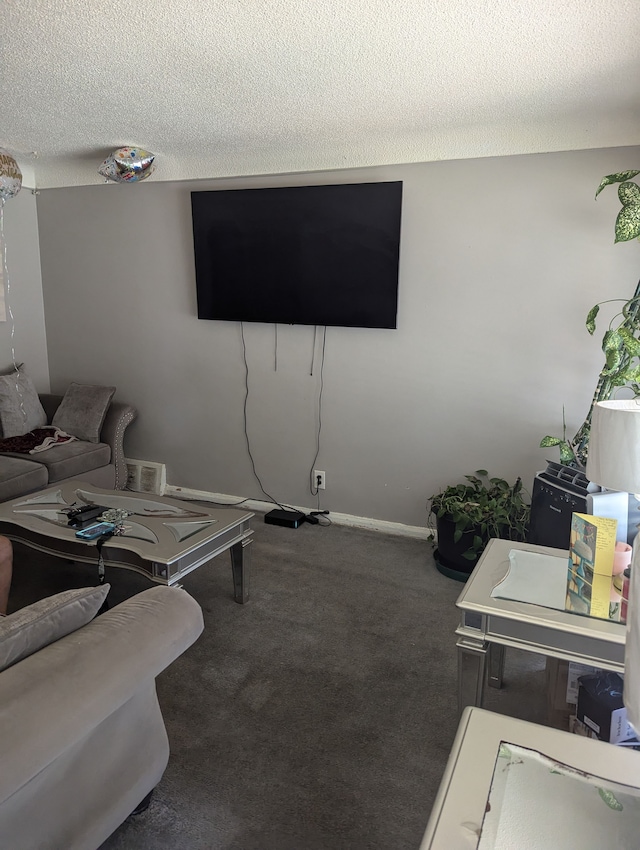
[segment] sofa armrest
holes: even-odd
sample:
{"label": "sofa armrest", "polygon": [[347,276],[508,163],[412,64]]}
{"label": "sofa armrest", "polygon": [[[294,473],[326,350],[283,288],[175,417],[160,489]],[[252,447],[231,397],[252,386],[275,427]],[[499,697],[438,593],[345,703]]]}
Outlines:
{"label": "sofa armrest", "polygon": [[121,490],[125,488],[127,481],[127,473],[124,450],[124,433],[129,424],[134,421],[137,416],[137,409],[131,405],[113,400],[107,412],[101,431],[101,441],[111,446],[111,461],[115,467],[115,490]]}
{"label": "sofa armrest", "polygon": [[30,656],[0,674],[0,802],[5,800],[76,742],[81,740],[179,656],[196,640],[203,630],[202,610],[196,601],[182,589],[159,586],[145,591],[97,617],[86,626]]}

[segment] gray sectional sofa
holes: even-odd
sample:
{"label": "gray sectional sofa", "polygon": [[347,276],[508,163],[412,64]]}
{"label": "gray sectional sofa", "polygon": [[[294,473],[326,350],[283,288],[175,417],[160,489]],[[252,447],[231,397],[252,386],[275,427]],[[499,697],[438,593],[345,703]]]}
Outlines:
{"label": "gray sectional sofa", "polygon": [[[128,404],[112,400],[109,405],[100,431],[99,442],[92,442],[79,439],[52,447],[38,454],[0,453],[0,501],[8,501],[29,493],[37,491],[69,478],[78,477],[95,486],[107,489],[125,489],[127,478],[123,441],[126,428],[137,416],[136,408]],[[46,413],[48,424],[52,421],[64,396],[53,394],[37,394]]]}
{"label": "gray sectional sofa", "polygon": [[155,688],[155,678],[192,644],[203,630],[203,612],[195,600],[182,589],[161,586],[148,589],[92,619],[110,586],[65,591],[0,619],[0,848],[13,850],[95,850],[137,808],[161,779],[169,758],[169,743]]}

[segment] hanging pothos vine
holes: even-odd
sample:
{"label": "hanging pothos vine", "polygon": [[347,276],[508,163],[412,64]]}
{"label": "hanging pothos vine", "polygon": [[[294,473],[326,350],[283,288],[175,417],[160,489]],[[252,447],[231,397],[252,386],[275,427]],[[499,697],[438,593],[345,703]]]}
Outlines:
{"label": "hanging pothos vine", "polygon": [[[602,304],[618,302],[622,305],[620,311],[611,321],[603,337],[602,348],[605,355],[605,363],[599,377],[587,417],[573,438],[568,440],[564,429],[562,438],[549,436],[544,437],[540,444],[542,448],[559,446],[561,464],[584,468],[586,465],[593,407],[597,402],[608,400],[617,387],[628,387],[636,396],[640,396],[640,281],[630,300],[614,299],[596,304],[589,312],[586,319],[586,328],[592,336],[596,329],[596,319]],[[640,238],[640,186],[631,179],[640,174],[640,170],[632,170],[604,176],[598,188],[595,197],[608,185],[619,184],[618,195],[622,205],[615,222],[615,243]]]}

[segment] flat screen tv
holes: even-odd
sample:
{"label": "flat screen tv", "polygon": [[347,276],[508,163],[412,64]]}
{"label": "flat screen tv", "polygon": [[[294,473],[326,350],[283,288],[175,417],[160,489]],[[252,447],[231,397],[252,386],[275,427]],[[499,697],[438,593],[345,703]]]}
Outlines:
{"label": "flat screen tv", "polygon": [[191,192],[198,316],[202,319],[373,328],[396,328],[402,191],[401,181],[370,183]]}

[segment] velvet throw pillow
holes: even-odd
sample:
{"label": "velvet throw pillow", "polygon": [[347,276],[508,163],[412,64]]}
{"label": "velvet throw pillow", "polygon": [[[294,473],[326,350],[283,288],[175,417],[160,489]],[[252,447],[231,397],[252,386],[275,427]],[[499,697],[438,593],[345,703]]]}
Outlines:
{"label": "velvet throw pillow", "polygon": [[96,443],[100,442],[100,434],[105,417],[116,388],[96,385],[85,385],[72,382],[53,417],[51,424],[56,427],[80,440]]}
{"label": "velvet throw pillow", "polygon": [[5,617],[0,617],[0,672],[52,643],[84,626],[95,617],[105,600],[110,588],[109,583],[93,587],[67,590],[32,604]]}
{"label": "velvet throw pillow", "polygon": [[14,371],[5,375],[0,375],[0,423],[3,438],[20,436],[33,430],[47,425],[47,417],[36,390],[29,376],[23,371]]}

